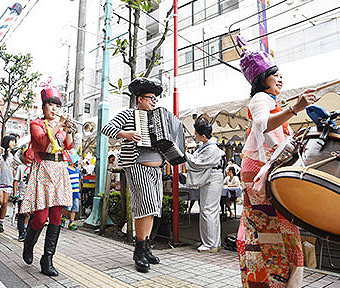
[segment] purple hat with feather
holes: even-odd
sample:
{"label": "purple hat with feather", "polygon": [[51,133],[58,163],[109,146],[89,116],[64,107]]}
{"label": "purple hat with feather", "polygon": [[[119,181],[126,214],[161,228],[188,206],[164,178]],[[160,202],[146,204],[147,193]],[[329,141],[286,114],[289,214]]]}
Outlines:
{"label": "purple hat with feather", "polygon": [[259,51],[253,52],[248,49],[249,47],[247,42],[242,35],[238,34],[236,38],[238,46],[240,47],[242,51],[240,63],[240,67],[245,77],[251,85],[253,83],[254,79],[262,73],[266,71],[270,68],[276,66],[276,64],[273,59],[269,54],[264,51]]}

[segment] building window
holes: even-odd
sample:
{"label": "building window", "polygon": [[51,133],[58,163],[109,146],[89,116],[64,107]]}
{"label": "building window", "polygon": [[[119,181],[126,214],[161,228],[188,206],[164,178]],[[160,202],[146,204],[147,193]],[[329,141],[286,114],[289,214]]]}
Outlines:
{"label": "building window", "polygon": [[71,105],[72,106],[68,106],[68,114],[73,115],[73,106]]}
{"label": "building window", "polygon": [[[179,50],[179,74],[183,74],[194,71],[199,70],[203,68],[203,58],[205,62],[205,67],[209,67],[215,65],[220,64],[219,58],[226,62],[232,61],[238,59],[239,59],[239,55],[235,49],[234,45],[228,33],[212,38],[205,40],[204,50],[201,42],[186,47]],[[239,30],[232,32],[232,36],[236,44],[236,36],[239,32]],[[237,48],[240,54],[240,51],[238,47]]]}
{"label": "building window", "polygon": [[239,1],[237,0],[219,0],[219,12],[220,14],[224,14],[228,12],[232,11],[239,8]]}
{"label": "building window", "polygon": [[333,19],[333,20],[310,27],[279,38],[275,41],[277,41],[276,45],[277,49],[275,53],[275,58],[278,63],[285,63],[290,62],[324,53],[330,52],[340,48],[340,39],[338,35],[340,34],[340,19]]}
{"label": "building window", "polygon": [[73,101],[74,97],[74,91],[73,91],[69,92],[68,102],[69,101]]}
{"label": "building window", "polygon": [[146,33],[147,41],[148,41],[158,36],[159,34],[159,27],[157,23],[154,23],[146,27],[146,29],[147,35]]}
{"label": "building window", "polygon": [[178,61],[179,74],[182,74],[193,71],[193,46],[190,46],[180,50],[179,54]]}
{"label": "building window", "polygon": [[[237,32],[233,32],[231,36],[229,34],[224,34],[226,35],[221,36],[221,51],[222,57],[221,57],[223,61],[227,62],[236,60],[240,58],[239,55],[236,50],[237,49],[239,53],[241,53],[240,49],[238,47],[234,47],[234,44],[235,43],[236,45],[236,36],[239,32],[238,30]],[[232,41],[231,38],[232,37],[234,41],[234,42]]]}
{"label": "building window", "polygon": [[85,103],[84,108],[84,113],[88,113],[89,115],[90,111],[90,105],[91,107],[90,103]]}
{"label": "building window", "polygon": [[217,0],[213,1],[201,0],[193,0],[186,3],[180,6],[179,5],[179,10],[178,31],[186,28],[203,22],[218,16],[239,8],[239,0]]}

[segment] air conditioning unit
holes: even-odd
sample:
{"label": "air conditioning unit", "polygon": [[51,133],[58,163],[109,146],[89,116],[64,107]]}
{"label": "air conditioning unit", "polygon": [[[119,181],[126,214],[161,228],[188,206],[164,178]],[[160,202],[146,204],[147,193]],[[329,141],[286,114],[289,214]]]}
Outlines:
{"label": "air conditioning unit", "polygon": [[294,2],[294,0],[287,0],[286,3],[288,5],[292,5]]}

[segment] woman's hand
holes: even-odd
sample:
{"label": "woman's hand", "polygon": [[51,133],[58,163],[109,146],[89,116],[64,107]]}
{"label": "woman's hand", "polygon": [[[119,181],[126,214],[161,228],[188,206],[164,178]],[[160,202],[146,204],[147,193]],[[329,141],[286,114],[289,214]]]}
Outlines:
{"label": "woman's hand", "polygon": [[71,132],[72,129],[71,129],[73,125],[72,124],[70,121],[70,119],[71,119],[69,114],[68,113],[64,113],[64,114],[60,116],[59,123],[57,124],[61,125],[59,126],[64,128],[62,129],[66,132]]}
{"label": "woman's hand", "polygon": [[309,105],[313,104],[315,102],[316,98],[315,94],[314,94],[316,91],[317,90],[313,88],[309,88],[300,94],[298,99],[297,101],[293,106],[292,104],[292,108],[295,113],[299,112],[303,110]]}
{"label": "woman's hand", "polygon": [[130,141],[139,142],[142,138],[141,134],[139,133],[141,132],[135,131],[123,131],[119,132],[117,136],[120,138],[124,138]]}

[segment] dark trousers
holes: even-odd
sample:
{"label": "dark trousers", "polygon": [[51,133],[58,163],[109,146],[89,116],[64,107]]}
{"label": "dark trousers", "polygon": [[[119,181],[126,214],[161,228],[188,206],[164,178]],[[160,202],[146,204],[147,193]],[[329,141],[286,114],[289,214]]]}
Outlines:
{"label": "dark trousers", "polygon": [[[27,214],[26,213],[20,214],[22,213],[18,213],[17,226],[17,227],[19,234],[22,234],[23,233],[25,229],[24,224],[25,226],[24,222]],[[20,211],[22,203],[22,200],[18,200],[18,211]]]}

